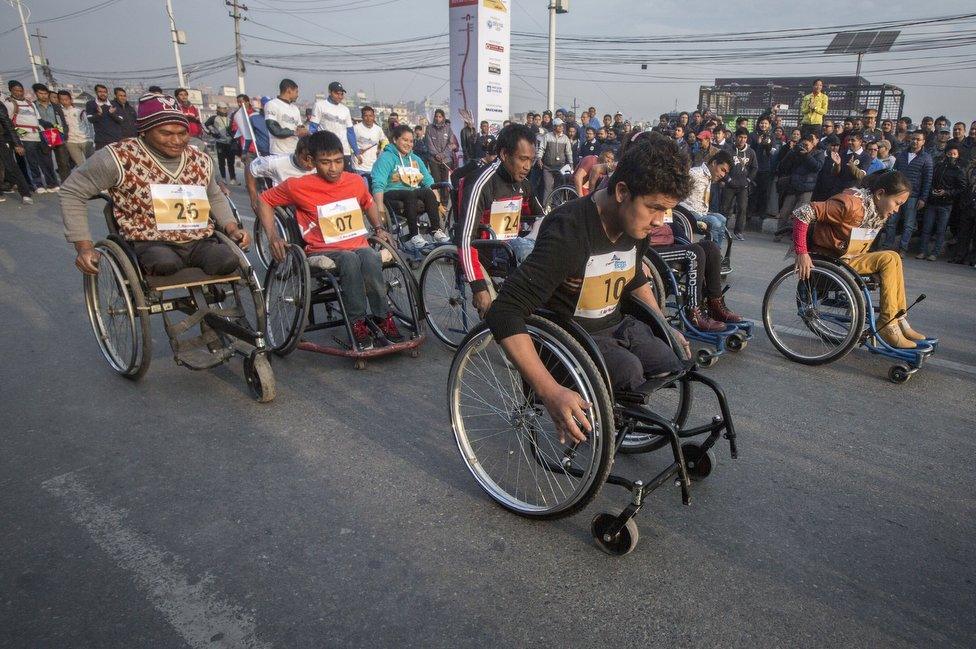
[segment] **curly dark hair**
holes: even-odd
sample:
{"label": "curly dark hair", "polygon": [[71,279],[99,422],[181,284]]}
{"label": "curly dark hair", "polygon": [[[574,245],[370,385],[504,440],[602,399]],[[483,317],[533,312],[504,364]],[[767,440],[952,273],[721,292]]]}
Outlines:
{"label": "curly dark hair", "polygon": [[675,141],[658,133],[651,132],[632,140],[622,156],[609,180],[609,187],[615,187],[617,183],[624,182],[633,197],[655,194],[663,194],[680,201],[687,197],[691,189],[690,177],[688,171],[690,165],[688,156],[677,147]]}

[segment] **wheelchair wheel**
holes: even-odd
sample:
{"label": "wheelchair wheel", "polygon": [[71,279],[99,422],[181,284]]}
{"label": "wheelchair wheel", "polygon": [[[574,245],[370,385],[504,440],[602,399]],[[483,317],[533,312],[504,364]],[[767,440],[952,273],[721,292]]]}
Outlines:
{"label": "wheelchair wheel", "polygon": [[387,250],[394,260],[383,264],[383,274],[387,290],[387,296],[390,309],[395,318],[413,330],[419,332],[418,317],[414,306],[418,290],[414,276],[408,269],[407,263],[393,247],[374,240],[373,245],[381,250]]}
{"label": "wheelchair wheel", "polygon": [[585,442],[574,445],[561,444],[547,411],[507,358],[484,323],[474,329],[462,343],[453,360],[448,382],[448,399],[453,430],[464,461],[475,478],[490,497],[503,507],[521,516],[543,519],[564,517],[576,513],[593,500],[604,484],[613,462],[614,423],[613,404],[601,374],[587,353],[571,335],[551,322],[538,317],[530,317],[527,322],[529,334],[545,366],[562,385],[574,390],[590,403],[589,418],[592,429]]}
{"label": "wheelchair wheel", "polygon": [[267,271],[265,278],[265,303],[267,318],[266,334],[269,347],[277,355],[284,356],[292,352],[299,342],[308,318],[311,296],[311,282],[309,266],[301,249],[294,245],[289,245],[285,259],[281,263],[273,261]]}
{"label": "wheelchair wheel", "polygon": [[420,298],[422,311],[432,332],[439,340],[452,349],[456,349],[467,334],[481,320],[473,304],[471,292],[461,267],[457,250],[452,247],[443,246],[438,248],[426,258],[420,273]]}
{"label": "wheelchair wheel", "polygon": [[84,275],[84,292],[88,316],[99,347],[104,357],[116,372],[132,380],[139,380],[148,369],[151,358],[151,338],[149,316],[144,293],[136,270],[121,247],[113,241],[103,240],[94,246],[101,255],[97,275]]}
{"label": "wheelchair wheel", "polygon": [[[687,419],[691,407],[693,396],[692,386],[686,381],[678,381],[668,387],[658,389],[648,397],[646,407],[651,411],[665,418],[677,428],[682,427]],[[619,448],[620,452],[626,454],[633,454],[649,452],[661,448],[670,442],[663,431],[647,428],[642,428],[629,433],[624,437]]]}
{"label": "wheelchair wheel", "polygon": [[[263,228],[260,223],[260,219],[256,219],[253,226],[253,236],[254,244],[258,257],[265,268],[269,267],[273,260],[268,240]],[[287,241],[288,235],[285,226],[275,215],[275,225],[278,235]]]}
{"label": "wheelchair wheel", "polygon": [[865,304],[863,295],[853,278],[840,265],[823,260],[816,260],[808,280],[799,280],[793,267],[787,267],[776,275],[766,291],[763,302],[763,322],[768,336],[777,350],[792,361],[808,365],[818,365],[828,363],[843,357],[859,342],[865,321]]}
{"label": "wheelchair wheel", "polygon": [[563,185],[552,190],[548,195],[545,200],[544,206],[550,210],[555,209],[564,203],[578,198],[578,194],[572,185]]}

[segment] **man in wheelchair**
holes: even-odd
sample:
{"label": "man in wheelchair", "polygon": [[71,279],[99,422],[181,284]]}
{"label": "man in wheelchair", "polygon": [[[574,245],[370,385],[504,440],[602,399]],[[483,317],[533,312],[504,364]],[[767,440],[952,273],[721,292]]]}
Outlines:
{"label": "man in wheelchair", "polygon": [[411,245],[418,249],[425,247],[429,242],[420,234],[417,205],[422,203],[430,223],[431,235],[437,244],[448,243],[450,239],[441,228],[438,198],[432,188],[434,180],[422,159],[414,153],[414,132],[406,125],[399,125],[392,130],[393,142],[385,147],[372,168],[373,198],[381,214],[387,222],[385,201],[402,204],[404,216],[407,222]]}
{"label": "man in wheelchair", "polygon": [[[717,183],[726,177],[733,164],[732,154],[725,150],[718,150],[709,160],[698,166],[691,169],[689,173],[692,187],[688,196],[681,204],[693,213],[696,227],[706,232],[709,239],[714,242],[718,250],[722,252],[725,235],[727,218],[721,214],[709,211],[711,196],[710,188],[712,184]],[[693,234],[687,233],[689,237]]]}
{"label": "man in wheelchair", "polygon": [[[895,251],[889,250],[869,252],[870,246],[889,217],[910,197],[911,185],[901,172],[893,170],[864,177],[862,188],[846,190],[825,201],[809,203],[793,211],[793,241],[796,254],[796,269],[800,279],[809,279],[813,266],[810,251],[842,259],[857,273],[877,275],[880,286],[880,310],[878,322],[885,324],[878,333],[885,342],[897,349],[915,349],[926,337],[913,330],[904,316],[895,316],[905,311],[907,306],[901,256]],[[808,243],[808,231],[813,226]]]}
{"label": "man in wheelchair", "polygon": [[186,267],[195,267],[210,275],[225,275],[235,272],[239,265],[238,254],[214,236],[215,228],[219,228],[244,249],[250,244],[247,232],[238,226],[227,200],[215,181],[211,156],[189,145],[188,120],[173,97],[151,92],[140,98],[137,111],[138,137],[124,139],[103,148],[76,169],[63,184],[60,196],[66,238],[77,250],[76,266],[85,274],[97,274],[99,254],[94,248],[87,220],[89,199],[106,192],[112,200],[115,220],[121,237],[129,242],[147,275],[170,275]]}
{"label": "man in wheelchair", "polygon": [[[461,205],[464,216],[458,235],[459,255],[465,276],[471,287],[473,304],[482,315],[486,312],[491,302],[487,284],[488,278],[483,277],[477,251],[471,245],[472,238],[481,238],[477,231],[480,225],[490,227],[496,239],[506,242],[511,248],[517,261],[521,262],[529,256],[535,244],[535,234],[541,221],[542,207],[533,194],[529,174],[535,159],[536,134],[528,127],[520,124],[512,124],[499,131],[496,144],[498,159],[472,178],[466,179]],[[524,232],[522,217],[537,217],[532,231]]]}
{"label": "man in wheelchair", "polygon": [[[323,130],[308,136],[308,152],[316,170],[314,174],[291,178],[261,194],[257,214],[267,235],[273,256],[279,263],[285,259],[287,243],[279,234],[274,222],[274,207],[293,206],[304,242],[309,265],[313,268],[330,268],[334,265],[341,280],[341,289],[347,317],[352,324],[354,341],[359,351],[371,348],[375,340],[381,344],[400,342],[403,338],[389,309],[380,253],[368,244],[366,219],[381,240],[391,241],[380,220],[377,208],[362,177],[357,174],[344,171],[345,163],[342,143],[335,134]],[[367,318],[367,304],[371,315]]]}
{"label": "man in wheelchair", "polygon": [[[666,342],[655,336],[649,326],[621,312],[620,300],[627,293],[661,313],[640,263],[653,227],[662,225],[665,214],[687,195],[690,188],[687,157],[680,152],[674,142],[657,134],[635,141],[624,154],[610,178],[609,186],[589,196],[565,203],[546,218],[532,253],[506,281],[485,318],[493,335],[523,377],[545,405],[563,441],[568,436],[582,442],[590,428],[585,410],[591,407],[576,392],[561,385],[546,369],[527,332],[525,319],[543,305],[559,316],[573,319],[589,333],[604,358],[614,390],[638,391],[647,380],[679,373],[685,367]],[[676,330],[672,333],[686,354],[690,355],[687,341]]]}

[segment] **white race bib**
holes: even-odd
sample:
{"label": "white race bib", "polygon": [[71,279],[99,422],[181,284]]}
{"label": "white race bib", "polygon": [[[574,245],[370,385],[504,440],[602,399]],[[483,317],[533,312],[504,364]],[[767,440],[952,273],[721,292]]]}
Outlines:
{"label": "white race bib", "polygon": [[511,199],[492,202],[490,209],[490,226],[499,240],[508,240],[516,238],[519,232],[522,203],[521,197],[516,197]]}
{"label": "white race bib", "polygon": [[157,184],[150,184],[150,190],[157,231],[190,231],[206,229],[209,223],[210,207],[206,187],[197,185]]}
{"label": "white race bib", "polygon": [[397,166],[397,173],[402,183],[411,187],[418,187],[421,183],[423,179],[423,174],[419,169],[409,166]]}
{"label": "white race bib", "polygon": [[607,316],[616,309],[626,285],[634,278],[636,270],[636,248],[627,251],[607,253],[590,257],[587,263],[582,286],[574,315],[578,317],[598,319]]}
{"label": "white race bib", "polygon": [[860,254],[868,250],[879,233],[881,228],[864,228],[856,227],[852,229],[845,256],[852,256]]}
{"label": "white race bib", "polygon": [[317,207],[317,212],[319,227],[325,243],[337,243],[368,234],[364,222],[364,216],[358,200],[354,198],[349,198]]}

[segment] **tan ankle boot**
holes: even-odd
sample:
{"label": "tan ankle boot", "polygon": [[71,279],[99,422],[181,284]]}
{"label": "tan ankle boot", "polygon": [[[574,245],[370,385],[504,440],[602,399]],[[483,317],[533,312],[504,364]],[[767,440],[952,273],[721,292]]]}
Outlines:
{"label": "tan ankle boot", "polygon": [[892,347],[899,349],[913,349],[917,347],[916,343],[906,338],[903,334],[898,324],[894,322],[887,325],[878,332],[881,338]]}
{"label": "tan ankle boot", "polygon": [[899,327],[905,338],[917,342],[925,340],[925,336],[913,330],[905,317],[898,319]]}

